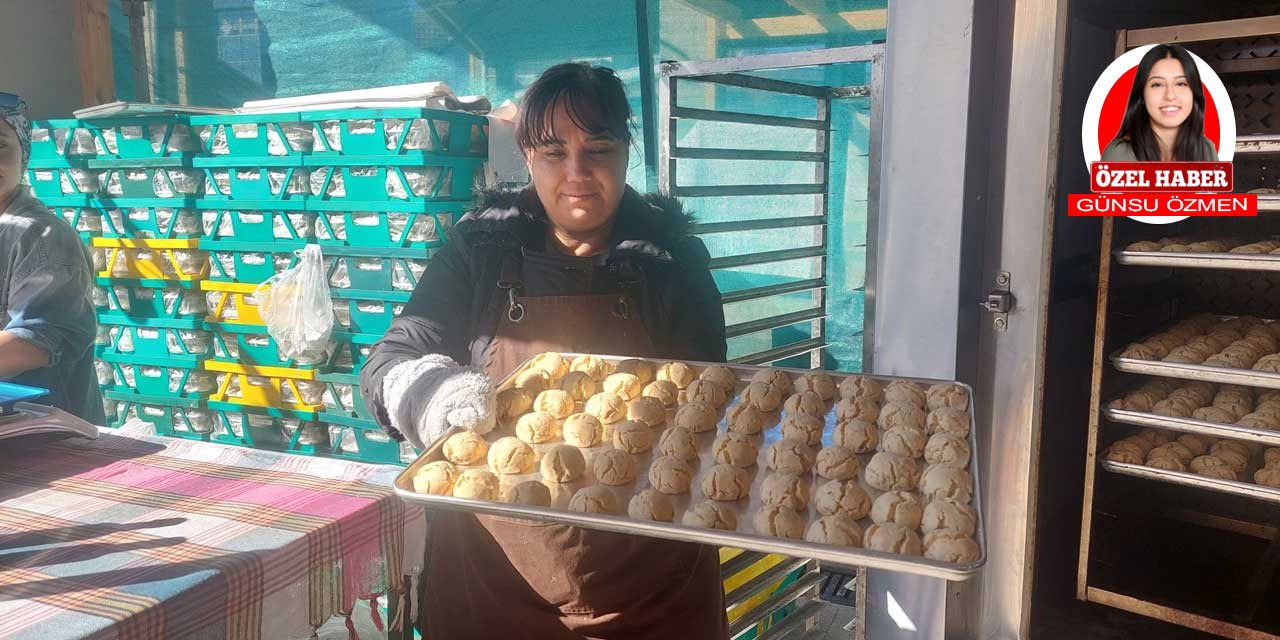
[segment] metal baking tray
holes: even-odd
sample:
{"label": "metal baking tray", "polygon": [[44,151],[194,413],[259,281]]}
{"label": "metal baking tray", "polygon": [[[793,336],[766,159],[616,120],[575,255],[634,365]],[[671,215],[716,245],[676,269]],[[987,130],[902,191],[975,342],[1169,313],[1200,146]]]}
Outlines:
{"label": "metal baking tray", "polygon": [[1271,431],[1206,421],[1189,418],[1171,417],[1136,411],[1104,407],[1103,415],[1112,421],[1146,427],[1160,428],[1215,437],[1255,442],[1268,447],[1280,447],[1280,431]]}
{"label": "metal baking tray", "polygon": [[1257,196],[1258,212],[1280,212],[1280,195],[1272,194],[1260,194]]}
{"label": "metal baking tray", "polygon": [[1280,135],[1270,134],[1255,134],[1253,135],[1240,135],[1236,137],[1235,148],[1235,155],[1270,154],[1280,154]]}
{"label": "metal baking tray", "polygon": [[1190,473],[1158,469],[1142,465],[1118,462],[1101,459],[1100,463],[1103,468],[1114,473],[1185,486],[1193,487],[1280,504],[1280,490],[1256,484],[1205,477]]}
{"label": "metal baking tray", "polygon": [[1199,364],[1189,364],[1121,357],[1124,346],[1112,353],[1110,360],[1118,371],[1145,375],[1274,389],[1280,389],[1280,373],[1228,368]]}
{"label": "metal baking tray", "polygon": [[[407,502],[429,508],[518,517],[617,532],[815,559],[836,565],[861,566],[957,581],[966,580],[985,564],[987,555],[982,506],[972,388],[956,382],[970,394],[970,461],[968,469],[974,478],[973,506],[979,517],[974,537],[981,555],[973,564],[961,565],[941,562],[920,556],[908,556],[755,534],[751,517],[759,506],[760,486],[768,473],[763,462],[769,445],[782,438],[776,425],[762,433],[759,463],[747,470],[752,476],[750,499],[737,502],[738,530],[732,532],[681,525],[681,516],[691,504],[701,500],[700,486],[702,474],[715,464],[709,460],[712,440],[726,430],[724,415],[754,373],[766,367],[685,361],[696,370],[715,364],[721,364],[738,373],[739,379],[734,396],[719,413],[720,421],[715,431],[699,434],[700,460],[689,494],[671,496],[675,509],[674,524],[621,517],[568,511],[567,504],[574,492],[593,483],[590,460],[612,445],[608,443],[583,451],[588,461],[586,476],[576,482],[557,485],[546,483],[552,490],[553,507],[548,508],[416,493],[412,486],[412,477],[422,465],[442,459],[443,438],[411,464],[395,479],[394,492]],[[633,495],[649,487],[647,475],[653,452],[635,455],[637,477],[634,483],[613,489],[623,511]],[[539,472],[500,477],[503,489],[526,480],[541,479]],[[867,376],[883,382],[904,379],[928,385],[955,381],[883,376]],[[830,446],[835,420],[833,408],[827,414],[822,446]],[[514,385],[515,378],[528,366],[526,362],[497,386],[499,391]],[[487,442],[512,433],[508,425],[485,435]],[[817,517],[812,501],[805,515],[807,524]],[[881,492],[866,485],[860,475],[860,482],[874,500]],[[797,377],[811,370],[778,368]],[[838,383],[853,374],[828,372]],[[532,446],[540,454],[558,442]],[[624,357],[598,355],[606,361],[617,362]],[[869,517],[858,521],[864,529],[872,523]],[[872,454],[861,455],[864,469]],[[656,366],[671,360],[648,359]],[[810,493],[819,484],[810,479]],[[582,354],[564,353],[570,359]],[[484,468],[484,462],[468,468]]]}
{"label": "metal baking tray", "polygon": [[1181,253],[1154,251],[1140,251],[1118,250],[1113,252],[1118,264],[1132,266],[1152,266],[1159,267],[1215,269],[1280,272],[1280,255],[1260,254],[1235,254],[1223,252],[1189,252]]}

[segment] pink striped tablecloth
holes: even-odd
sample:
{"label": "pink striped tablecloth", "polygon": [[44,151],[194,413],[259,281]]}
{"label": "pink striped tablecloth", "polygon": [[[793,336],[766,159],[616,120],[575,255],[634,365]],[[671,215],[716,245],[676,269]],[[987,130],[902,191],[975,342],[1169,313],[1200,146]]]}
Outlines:
{"label": "pink striped tablecloth", "polygon": [[51,442],[0,440],[0,639],[117,638],[123,640],[197,638],[213,640],[306,638],[334,614],[350,611],[356,600],[399,589],[406,522],[421,515],[403,504],[390,490],[399,468],[283,454],[102,429],[98,440],[75,438]]}

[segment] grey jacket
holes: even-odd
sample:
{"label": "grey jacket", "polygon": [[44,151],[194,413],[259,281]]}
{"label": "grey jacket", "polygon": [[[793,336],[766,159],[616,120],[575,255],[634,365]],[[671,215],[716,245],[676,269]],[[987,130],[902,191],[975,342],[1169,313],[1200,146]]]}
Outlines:
{"label": "grey jacket", "polygon": [[50,396],[38,402],[55,406],[94,424],[103,424],[104,410],[94,370],[94,346],[97,324],[91,294],[93,281],[91,256],[71,227],[25,191],[21,191],[0,215],[0,323],[3,329],[45,349],[51,358],[49,366],[24,372],[9,381],[50,389]]}

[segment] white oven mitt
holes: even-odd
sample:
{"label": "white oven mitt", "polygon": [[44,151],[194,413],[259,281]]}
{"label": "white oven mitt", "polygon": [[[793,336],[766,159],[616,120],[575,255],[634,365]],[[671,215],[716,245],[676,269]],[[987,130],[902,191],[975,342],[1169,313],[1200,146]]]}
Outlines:
{"label": "white oven mitt", "polygon": [[429,354],[421,358],[400,363],[389,371],[383,381],[387,412],[393,427],[401,432],[411,444],[420,450],[425,450],[455,427],[471,429],[479,434],[487,433],[495,427],[496,399],[492,382],[484,372],[474,367],[461,366],[449,357],[438,354]]}

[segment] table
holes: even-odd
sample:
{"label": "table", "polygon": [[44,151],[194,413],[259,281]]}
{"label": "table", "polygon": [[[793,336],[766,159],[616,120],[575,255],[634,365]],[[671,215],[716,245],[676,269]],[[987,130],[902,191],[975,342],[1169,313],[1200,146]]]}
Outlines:
{"label": "table", "polygon": [[101,429],[99,439],[0,440],[0,639],[104,638],[137,639],[199,638],[237,640],[306,638],[333,615],[351,611],[355,601],[401,590],[406,525],[422,516],[395,497],[390,488],[399,468],[285,454],[145,435],[140,432]]}

